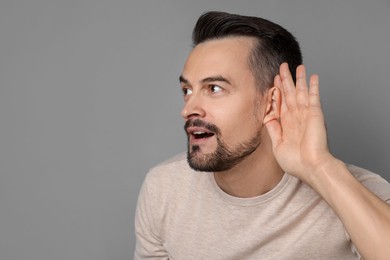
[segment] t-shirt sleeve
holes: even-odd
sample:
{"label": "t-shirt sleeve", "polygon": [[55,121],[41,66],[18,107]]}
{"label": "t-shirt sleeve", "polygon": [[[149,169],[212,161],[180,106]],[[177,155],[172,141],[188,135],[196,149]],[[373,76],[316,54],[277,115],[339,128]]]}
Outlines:
{"label": "t-shirt sleeve", "polygon": [[348,165],[348,168],[358,181],[373,193],[381,199],[389,204],[390,204],[390,183],[383,178],[379,175],[362,168],[352,165]]}
{"label": "t-shirt sleeve", "polygon": [[155,223],[156,207],[154,207],[155,199],[156,197],[153,193],[153,188],[147,176],[144,182],[140,191],[137,204],[135,219],[135,224],[136,246],[134,257],[135,260],[142,259],[169,259],[168,254],[165,249],[159,235],[158,228],[159,230],[158,223]]}

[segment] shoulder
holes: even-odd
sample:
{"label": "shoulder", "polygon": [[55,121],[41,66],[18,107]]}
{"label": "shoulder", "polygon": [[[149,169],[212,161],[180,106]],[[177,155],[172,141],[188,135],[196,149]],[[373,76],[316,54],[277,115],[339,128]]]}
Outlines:
{"label": "shoulder", "polygon": [[194,186],[199,181],[204,179],[206,175],[200,174],[191,169],[187,161],[186,155],[185,153],[181,153],[157,165],[149,170],[145,178],[143,185],[143,189],[146,189],[148,193],[153,194],[156,198],[154,199],[160,200],[164,198],[172,199],[186,192],[190,188]]}
{"label": "shoulder", "polygon": [[390,186],[389,182],[388,182],[378,174],[372,172],[368,170],[351,164],[347,164],[347,167],[353,176],[361,183],[372,192],[375,194],[383,200],[390,202]]}
{"label": "shoulder", "polygon": [[383,178],[378,174],[372,172],[366,169],[351,164],[347,164],[347,167],[353,176],[361,182],[361,183],[369,185],[372,184],[382,184],[386,186],[390,184]]}
{"label": "shoulder", "polygon": [[191,170],[186,161],[185,154],[179,154],[165,161],[150,169],[147,174],[142,185],[138,198],[138,208],[146,208],[153,209],[148,215],[152,215],[158,212],[165,212],[166,208],[174,201],[185,185],[179,183],[188,183]]}
{"label": "shoulder", "polygon": [[186,178],[193,170],[189,166],[187,162],[185,153],[180,153],[160,163],[149,170],[145,178],[145,183],[156,184],[160,186],[164,184],[164,183],[168,183],[172,184],[173,180],[177,181],[181,179]]}
{"label": "shoulder", "polygon": [[[167,227],[176,219],[175,216],[179,215],[187,210],[198,197],[194,195],[201,193],[204,194],[204,188],[209,180],[208,175],[196,172],[189,167],[185,154],[181,153],[165,161],[150,169],[146,176],[139,194],[137,207],[139,212],[143,211],[147,213],[148,218],[158,230],[158,227]],[[164,234],[167,229],[163,228],[159,233]]]}
{"label": "shoulder", "polygon": [[180,169],[184,170],[189,169],[189,165],[188,165],[186,157],[186,153],[183,152],[176,155],[160,163],[152,168],[151,168],[150,172],[164,172],[169,171],[175,169],[177,170]]}

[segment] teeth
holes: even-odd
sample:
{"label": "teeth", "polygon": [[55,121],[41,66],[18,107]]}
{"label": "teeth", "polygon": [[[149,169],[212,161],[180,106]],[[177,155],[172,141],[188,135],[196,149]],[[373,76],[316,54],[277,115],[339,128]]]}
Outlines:
{"label": "teeth", "polygon": [[196,131],[198,132],[194,132],[192,133],[196,135],[205,134],[205,132]]}

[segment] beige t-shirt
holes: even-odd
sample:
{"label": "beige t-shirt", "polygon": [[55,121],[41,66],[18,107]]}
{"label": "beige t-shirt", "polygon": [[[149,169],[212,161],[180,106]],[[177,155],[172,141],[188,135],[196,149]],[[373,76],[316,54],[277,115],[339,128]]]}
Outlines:
{"label": "beige t-shirt", "polygon": [[[135,223],[137,241],[134,259],[210,259],[214,260],[243,259],[358,259],[359,257],[345,231],[343,225],[333,211],[321,197],[307,185],[291,175],[286,174],[274,189],[260,196],[251,198],[237,198],[224,193],[216,184],[213,174],[193,171],[188,165],[185,155],[181,154],[171,160],[157,166],[148,173],[139,195]],[[353,175],[367,187],[385,201],[390,202],[390,184],[377,175],[355,166],[347,166]]]}

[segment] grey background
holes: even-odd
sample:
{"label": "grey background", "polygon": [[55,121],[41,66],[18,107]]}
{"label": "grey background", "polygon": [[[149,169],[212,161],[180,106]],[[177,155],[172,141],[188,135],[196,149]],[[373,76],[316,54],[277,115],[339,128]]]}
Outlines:
{"label": "grey background", "polygon": [[27,0],[23,1],[1,0],[0,8],[0,259],[9,260],[36,259],[132,259],[134,247],[134,214],[137,196],[146,171],[157,163],[186,149],[180,114],[182,102],[178,79],[182,66],[191,47],[191,31],[198,16],[206,10],[221,10],[264,17],[281,24],[295,34],[301,43],[305,61],[310,73],[319,73],[323,104],[327,119],[331,147],[334,153],[345,161],[366,167],[390,180],[390,119],[389,85],[390,59],[390,2],[386,0],[366,1],[362,0],[326,1],[299,0],[239,1],[182,0],[172,1],[95,1]]}

